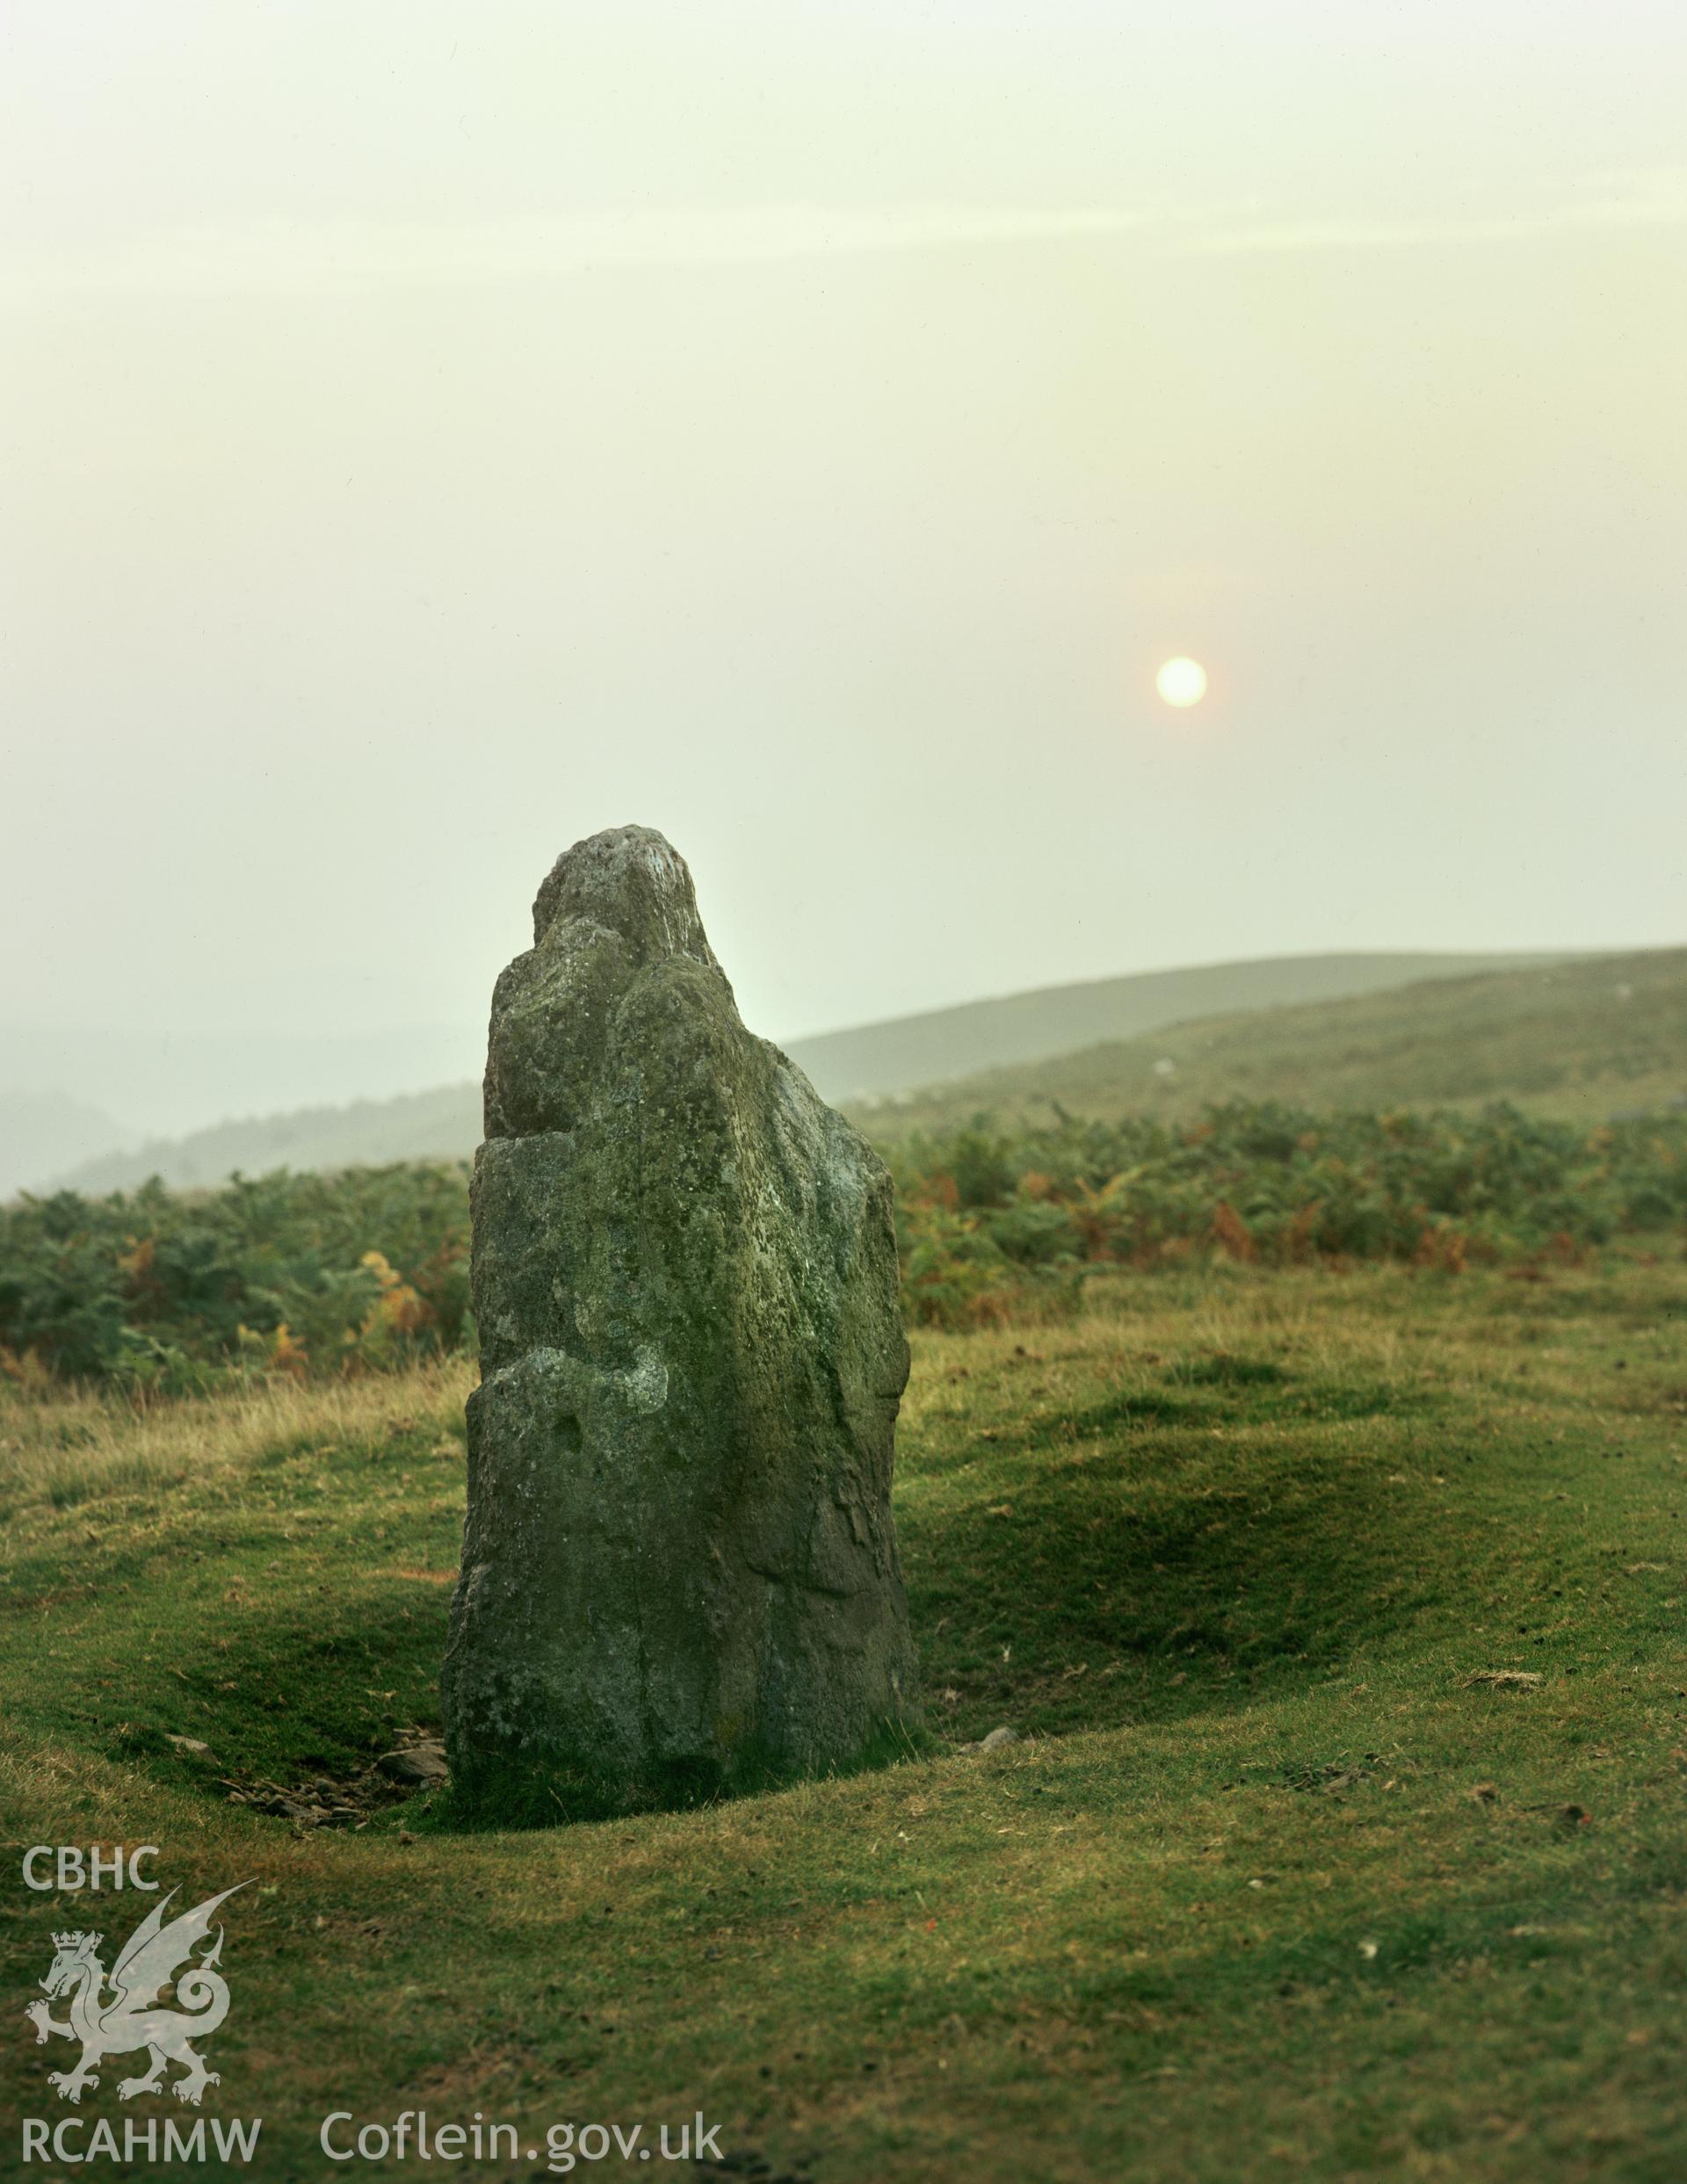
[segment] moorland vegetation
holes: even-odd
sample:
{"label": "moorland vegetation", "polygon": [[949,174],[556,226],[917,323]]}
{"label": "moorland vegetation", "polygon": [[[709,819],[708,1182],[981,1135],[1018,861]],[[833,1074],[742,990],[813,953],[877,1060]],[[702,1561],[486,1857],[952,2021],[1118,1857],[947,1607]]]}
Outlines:
{"label": "moorland vegetation", "polygon": [[[1593,1125],[1544,1119],[1503,1103],[1478,1111],[1326,1113],[1272,1102],[1231,1102],[1191,1121],[1081,1119],[1000,1125],[987,1118],[891,1140],[905,1309],[910,1322],[956,1328],[1076,1310],[1086,1284],[1107,1269],[1169,1269],[1222,1259],[1328,1269],[1385,1261],[1452,1276],[1473,1264],[1527,1268],[1575,1263],[1603,1249],[1669,1251],[1687,1218],[1687,1114]],[[120,1388],[141,1398],[243,1384],[264,1375],[316,1379],[390,1370],[474,1349],[466,1166],[418,1161],[318,1175],[279,1172],[199,1193],[172,1193],[158,1182],[94,1198],[67,1191],[0,1207],[0,1376]]]}

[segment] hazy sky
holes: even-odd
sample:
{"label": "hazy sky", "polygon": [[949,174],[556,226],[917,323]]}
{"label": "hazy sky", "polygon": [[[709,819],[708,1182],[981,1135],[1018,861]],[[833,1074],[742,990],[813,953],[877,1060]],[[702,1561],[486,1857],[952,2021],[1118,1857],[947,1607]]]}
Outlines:
{"label": "hazy sky", "polygon": [[[685,5],[8,0],[0,19],[0,510],[4,559],[0,1020],[342,1032],[422,1023],[476,1025],[554,853],[605,824],[659,825],[691,861],[710,931],[754,1028],[786,1036],[995,991],[1200,959],[1338,947],[1622,945],[1686,942],[1687,12],[1670,5],[1351,0]],[[1155,665],[1182,651],[1207,664],[1212,694],[1180,716],[1155,698]]]}

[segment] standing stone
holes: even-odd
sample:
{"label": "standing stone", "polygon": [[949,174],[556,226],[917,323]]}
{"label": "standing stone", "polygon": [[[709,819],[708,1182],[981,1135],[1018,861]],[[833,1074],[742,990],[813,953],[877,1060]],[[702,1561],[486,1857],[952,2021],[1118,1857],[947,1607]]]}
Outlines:
{"label": "standing stone", "polygon": [[472,1185],[474,1295],[483,1378],[468,1403],[467,1521],[443,1679],[445,1735],[459,1790],[489,1812],[582,1814],[687,1799],[861,1761],[891,1745],[910,1714],[913,1660],[890,1508],[894,1426],[909,1363],[898,1310],[891,1179],[871,1148],[778,1049],[747,1031],[699,922],[688,868],[658,832],[630,827],[593,835],[559,858],[534,903],[535,945],[503,973],[492,999],[484,1129]]}

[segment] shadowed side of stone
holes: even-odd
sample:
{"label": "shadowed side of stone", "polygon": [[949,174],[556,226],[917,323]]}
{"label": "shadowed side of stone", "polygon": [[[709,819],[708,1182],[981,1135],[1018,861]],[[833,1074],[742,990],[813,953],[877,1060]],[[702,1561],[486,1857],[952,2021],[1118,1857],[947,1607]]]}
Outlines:
{"label": "shadowed side of stone", "polygon": [[486,1084],[486,1132],[473,1183],[474,1286],[483,1381],[469,1401],[469,1501],[443,1684],[447,1739],[460,1797],[495,1816],[554,1818],[692,1798],[866,1761],[907,1739],[914,1666],[890,1511],[894,1424],[909,1365],[897,1303],[890,1178],[871,1149],[777,1049],[747,1032],[702,929],[687,868],[660,835],[632,827],[593,836],[560,858],[535,902],[535,946],[509,965],[494,994]]}

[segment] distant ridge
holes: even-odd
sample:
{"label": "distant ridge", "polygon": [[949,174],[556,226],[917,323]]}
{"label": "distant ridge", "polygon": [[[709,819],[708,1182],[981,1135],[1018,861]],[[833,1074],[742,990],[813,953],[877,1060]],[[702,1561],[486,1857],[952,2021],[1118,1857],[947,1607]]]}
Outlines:
{"label": "distant ridge", "polygon": [[[1086,1055],[1085,1068],[1099,1066],[1104,1087],[1111,1081],[1111,1054],[1174,1024],[1219,1017],[1245,1048],[1268,1047],[1280,1012],[1300,1006],[1316,1018],[1319,1005],[1423,987],[1427,980],[1476,981],[1485,975],[1560,963],[1563,957],[1404,953],[1319,956],[1217,965],[1041,989],[792,1042],[786,1048],[830,1102],[857,1105],[872,1130],[880,1128],[880,1103],[896,1101],[882,1119],[943,1107],[945,1085],[966,1080],[963,1099],[978,1104],[985,1092],[1014,1104],[1059,1077],[1063,1056]],[[380,1102],[300,1107],[285,1113],[229,1123],[84,1161],[55,1178],[58,1185],[93,1193],[131,1188],[155,1173],[178,1188],[213,1186],[235,1170],[254,1175],[283,1166],[304,1171],[401,1160],[468,1158],[481,1138],[480,1087],[464,1082]],[[1130,1083],[1145,1077],[1144,1103],[1160,1105],[1171,1089],[1152,1074],[1151,1059],[1123,1071]],[[1002,1074],[983,1085],[970,1081],[980,1070]]]}
{"label": "distant ridge", "polygon": [[156,1139],[132,1151],[112,1153],[84,1162],[48,1185],[96,1194],[132,1188],[156,1175],[172,1186],[191,1189],[222,1183],[234,1172],[257,1175],[283,1167],[301,1171],[409,1161],[467,1159],[481,1138],[481,1087],[474,1082],[399,1096],[388,1101],[305,1108],[274,1116],[231,1121],[174,1140]]}
{"label": "distant ridge", "polygon": [[114,1118],[104,1142],[89,1152],[208,1130],[232,1117],[365,1100],[379,1102],[465,1078],[476,1069],[484,1050],[484,1024],[462,1022],[335,1034],[270,1031],[182,1029],[165,1023],[148,1029],[0,1022],[0,1094],[39,1094],[62,1101],[66,1093]]}
{"label": "distant ridge", "polygon": [[62,1090],[26,1091],[0,1087],[0,1198],[40,1177],[132,1142],[134,1135],[109,1113],[69,1096]]}
{"label": "distant ridge", "polygon": [[796,1040],[785,1046],[824,1097],[836,1103],[859,1102],[991,1069],[1042,1060],[1103,1041],[1130,1038],[1186,1019],[1364,995],[1434,978],[1465,976],[1565,958],[1537,953],[1385,952],[1326,954],[1230,962],[1040,988]]}

